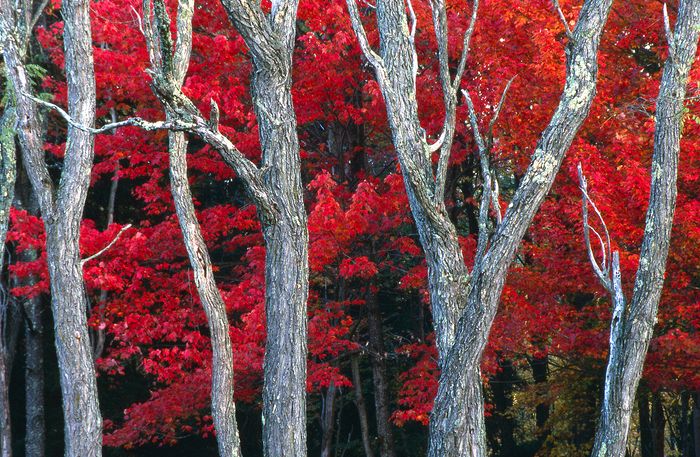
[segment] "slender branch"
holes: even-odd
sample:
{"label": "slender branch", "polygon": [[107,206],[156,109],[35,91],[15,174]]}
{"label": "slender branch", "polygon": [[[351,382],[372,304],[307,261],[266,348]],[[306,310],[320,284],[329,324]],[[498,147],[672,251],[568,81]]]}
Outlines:
{"label": "slender branch", "polygon": [[176,120],[172,121],[147,121],[139,117],[128,118],[122,121],[106,124],[99,128],[94,128],[83,125],[76,121],[64,110],[57,105],[40,99],[23,92],[21,95],[31,100],[40,105],[56,111],[70,125],[77,129],[96,135],[127,126],[134,126],[139,127],[147,131],[161,130],[184,131],[188,131],[194,129],[196,124]]}
{"label": "slender branch", "polygon": [[370,46],[366,32],[362,23],[358,8],[357,7],[356,0],[346,0],[351,21],[351,24],[354,30],[363,53],[375,70],[381,82],[385,82],[387,78],[383,60]]}
{"label": "slender branch", "polygon": [[[581,164],[578,164],[578,170],[579,186],[582,193],[582,208],[583,230],[585,244],[590,262],[596,275],[603,285],[611,294],[615,294],[613,281],[610,276],[609,268],[606,267],[606,252],[610,253],[610,236],[605,222],[596,206],[588,194],[587,189],[587,182],[582,170]],[[605,244],[600,234],[589,225],[588,208],[589,204],[593,208],[603,227],[606,239]],[[603,252],[603,267],[599,265],[591,244],[590,233],[592,229],[600,241]],[[615,254],[613,252],[613,259]]]}
{"label": "slender branch", "polygon": [[663,19],[665,34],[666,39],[668,44],[670,55],[673,59],[675,51],[675,42],[670,24],[667,5],[668,4],[664,3],[663,8]]}
{"label": "slender branch", "polygon": [[411,21],[410,32],[410,41],[412,49],[412,60],[414,81],[416,80],[418,72],[418,60],[417,51],[415,43],[415,37],[416,33],[417,21],[416,15],[412,4],[412,0],[406,0],[410,16]]}
{"label": "slender branch", "polygon": [[508,92],[513,82],[517,75],[515,75],[508,81],[501,95],[499,102],[496,107],[493,117],[489,123],[487,137],[487,144],[489,144],[489,149],[492,145],[493,139],[493,130],[502,109],[505,103]]}
{"label": "slender branch", "polygon": [[553,0],[553,2],[554,6],[557,11],[560,20],[564,26],[566,35],[571,41],[573,39],[573,35],[572,30],[571,30],[564,14],[561,8],[558,0]]}
{"label": "slender branch", "polygon": [[474,32],[477,16],[479,4],[479,0],[474,0],[470,22],[463,38],[463,45],[462,52],[455,76],[452,82],[452,88],[455,93],[459,88],[465,70],[471,39]]}
{"label": "slender branch", "polygon": [[130,224],[126,224],[128,225],[123,226],[114,238],[104,247],[100,250],[94,254],[88,257],[81,260],[81,266],[105,253],[108,250],[117,242],[123,233],[127,230],[133,226]]}

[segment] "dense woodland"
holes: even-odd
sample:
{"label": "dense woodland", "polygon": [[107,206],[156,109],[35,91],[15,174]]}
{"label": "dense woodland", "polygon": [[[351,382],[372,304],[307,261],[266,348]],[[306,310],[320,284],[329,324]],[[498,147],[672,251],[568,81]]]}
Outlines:
{"label": "dense woodland", "polygon": [[5,246],[0,273],[0,456],[155,456],[290,457],[504,456],[700,457],[700,64],[694,62],[700,30],[700,0],[375,0],[0,0],[1,99],[0,140],[0,244]]}

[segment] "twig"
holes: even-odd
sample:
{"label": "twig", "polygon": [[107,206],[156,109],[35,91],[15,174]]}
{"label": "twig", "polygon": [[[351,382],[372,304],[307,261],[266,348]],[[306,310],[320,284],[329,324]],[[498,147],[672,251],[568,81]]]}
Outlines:
{"label": "twig", "polygon": [[459,88],[463,74],[465,70],[471,39],[474,32],[477,16],[479,4],[479,0],[474,0],[470,22],[463,38],[463,47],[462,52],[455,76],[452,82],[452,88],[455,93]]}
{"label": "twig", "polygon": [[517,75],[515,75],[508,81],[503,91],[499,102],[496,107],[493,117],[489,123],[487,137],[487,142],[490,148],[492,146],[493,134],[493,130],[497,120],[503,107],[505,103],[508,92],[513,82]]}
{"label": "twig", "polygon": [[123,226],[114,238],[103,248],[99,251],[92,255],[86,258],[81,260],[81,266],[94,259],[100,256],[114,245],[125,231],[132,227],[131,223]]}
{"label": "twig", "polygon": [[569,26],[565,16],[561,8],[558,0],[553,0],[553,3],[558,14],[560,20],[564,26],[566,35],[570,40],[573,40],[573,34]]}
{"label": "twig", "polygon": [[[579,186],[582,193],[582,212],[584,239],[589,259],[595,274],[604,286],[611,294],[615,295],[615,289],[613,281],[610,276],[610,269],[606,264],[607,253],[611,253],[610,236],[606,224],[600,212],[590,197],[587,192],[587,182],[583,174],[580,162],[577,168],[579,181]],[[601,222],[605,235],[605,243],[600,235],[590,226],[588,218],[588,208],[589,204],[593,209]],[[598,263],[595,254],[591,245],[590,232],[592,229],[600,241],[603,252],[603,261],[602,268]],[[617,251],[611,255],[614,259]]]}

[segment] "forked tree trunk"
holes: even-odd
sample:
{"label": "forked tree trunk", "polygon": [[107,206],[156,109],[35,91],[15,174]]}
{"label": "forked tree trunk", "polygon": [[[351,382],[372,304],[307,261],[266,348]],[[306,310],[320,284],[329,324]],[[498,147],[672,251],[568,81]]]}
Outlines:
{"label": "forked tree trunk", "polygon": [[[7,72],[16,94],[19,136],[23,155],[23,162],[39,202],[45,226],[47,258],[51,283],[52,304],[65,426],[65,455],[69,457],[96,457],[101,455],[102,439],[102,421],[99,409],[96,382],[86,318],[88,302],[84,286],[79,246],[79,229],[90,180],[94,152],[92,134],[69,125],[63,169],[58,187],[55,189],[46,165],[36,109],[32,101],[18,94],[32,93],[24,63],[22,47],[18,41],[21,34],[16,34],[15,39],[6,41],[4,55]],[[68,112],[75,121],[84,126],[93,126],[95,113],[95,87],[90,26],[89,5],[88,0],[67,0],[63,2],[65,62],[68,91]],[[19,23],[13,2],[4,0],[2,4],[3,23],[11,22],[16,31]]]}
{"label": "forked tree trunk", "polygon": [[308,268],[308,246],[307,221],[303,200],[296,121],[291,94],[292,57],[295,39],[297,0],[284,0],[273,3],[271,12],[267,16],[259,5],[239,0],[222,0],[230,19],[241,34],[249,49],[253,64],[251,91],[258,124],[263,163],[258,167],[245,157],[218,129],[218,107],[213,101],[209,120],[205,119],[192,102],[183,95],[173,76],[172,69],[177,63],[169,53],[173,48],[167,12],[163,0],[154,1],[154,21],[151,23],[150,0],[144,2],[147,43],[154,72],[152,88],[166,108],[170,120],[181,125],[180,129],[196,134],[218,151],[243,181],[260,217],[266,249],[266,279],[265,302],[267,335],[264,365],[263,410],[263,452],[266,457],[306,457],[306,384]]}
{"label": "forked tree trunk", "polygon": [[353,385],[355,396],[355,403],[357,407],[360,424],[363,447],[365,453],[365,457],[374,457],[374,453],[371,444],[366,404],[363,392],[362,391],[362,383],[360,373],[358,355],[351,355],[351,366]]}
{"label": "forked tree trunk", "polygon": [[616,303],[610,338],[611,349],[606,372],[604,396],[592,454],[593,457],[620,457],[624,456],[635,394],[641,375],[649,343],[652,335],[663,284],[677,193],[677,173],[685,95],[689,74],[696,54],[700,32],[700,0],[681,0],[675,30],[672,34],[668,31],[670,54],[663,71],[656,109],[656,123],[651,173],[651,190],[643,240],[631,303],[627,307],[621,288],[614,299]]}
{"label": "forked tree trunk", "polygon": [[[530,165],[502,221],[489,241],[486,231],[489,199],[485,199],[480,218],[480,242],[471,277],[465,266],[454,225],[450,221],[444,204],[445,178],[455,121],[456,95],[467,54],[462,56],[455,78],[450,74],[447,52],[447,29],[445,3],[439,0],[432,3],[446,114],[442,143],[437,146],[428,144],[419,120],[416,98],[416,51],[403,0],[378,0],[376,10],[380,39],[379,54],[371,49],[354,0],[347,0],[352,23],[365,55],[373,66],[385,101],[394,145],[400,161],[408,198],[428,265],[428,279],[441,371],[438,393],[431,418],[429,452],[430,457],[487,456],[484,426],[484,411],[480,369],[480,361],[496,311],[508,268],[527,229],[550,187],[575,134],[587,115],[595,93],[598,43],[613,0],[587,0],[582,7],[576,27],[567,46],[567,77],[564,91],[557,109],[539,141]],[[437,173],[433,172],[431,156],[439,148],[440,156]],[[464,39],[467,50],[478,3],[474,2],[473,20]],[[483,158],[483,140],[476,129],[475,136]]]}

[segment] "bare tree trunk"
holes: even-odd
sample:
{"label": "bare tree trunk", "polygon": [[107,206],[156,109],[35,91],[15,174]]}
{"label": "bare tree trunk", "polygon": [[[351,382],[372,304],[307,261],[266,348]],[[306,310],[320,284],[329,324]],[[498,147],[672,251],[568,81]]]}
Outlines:
{"label": "bare tree trunk", "polygon": [[[229,324],[226,308],[215,280],[210,256],[198,222],[188,179],[187,168],[187,141],[183,132],[169,132],[169,151],[171,190],[179,223],[193,272],[196,288],[206,314],[209,327],[212,349],[212,368],[211,407],[220,457],[239,457],[241,453],[234,398],[233,352],[229,332]],[[190,58],[192,42],[192,19],[194,12],[194,0],[182,0],[178,3],[177,20],[177,40],[168,76],[175,90],[180,90],[187,72]],[[163,12],[157,9],[156,20],[165,23],[169,22]],[[177,114],[166,107],[167,120],[176,118]],[[169,68],[163,68],[164,73]]]}
{"label": "bare tree trunk", "polygon": [[386,361],[386,355],[380,310],[376,295],[369,286],[366,295],[366,303],[368,314],[368,323],[370,350],[370,357],[372,369],[377,426],[377,434],[380,441],[380,457],[396,457],[392,427],[390,419],[391,411]]}
{"label": "bare tree trunk", "polygon": [[364,451],[366,457],[374,457],[374,453],[371,444],[365,399],[362,390],[362,386],[358,359],[360,358],[356,355],[352,355],[351,358],[351,366],[353,381],[355,396],[355,402],[358,410],[358,414],[360,422],[361,433]]}
{"label": "bare tree trunk", "polygon": [[[25,167],[40,205],[47,235],[47,257],[51,282],[52,306],[64,412],[66,453],[67,457],[97,457],[101,455],[101,433],[102,421],[99,409],[96,382],[88,331],[86,312],[89,306],[83,282],[79,245],[79,229],[88,189],[94,152],[92,134],[69,125],[63,169],[58,187],[54,187],[45,162],[36,108],[30,100],[20,94],[17,98],[18,129]],[[65,0],[62,5],[64,24],[65,65],[68,88],[68,111],[70,116],[83,126],[93,126],[95,113],[95,88],[88,0]],[[4,52],[6,68],[16,94],[32,93],[29,79],[24,67],[23,48],[16,40],[21,35],[17,32],[14,40],[6,40]],[[3,22],[12,21],[16,17],[12,2],[5,0],[2,5]],[[17,31],[18,19],[9,27]]]}
{"label": "bare tree trunk", "polygon": [[[597,457],[620,457],[624,455],[635,393],[642,374],[643,365],[652,334],[663,284],[677,193],[677,172],[684,102],[690,69],[694,60],[700,34],[700,0],[682,0],[679,8],[675,31],[672,35],[667,25],[670,57],[666,61],[656,107],[656,125],[651,173],[651,191],[644,236],[635,283],[632,302],[627,306],[620,286],[610,288],[615,304],[610,337],[610,354],[606,372],[604,396],[592,456]],[[613,283],[620,284],[619,268],[613,274]]]}
{"label": "bare tree trunk", "polygon": [[[431,419],[429,453],[430,457],[449,457],[467,455],[479,457],[487,455],[484,425],[480,361],[496,311],[508,268],[527,229],[544,198],[578,129],[588,114],[596,89],[598,43],[613,0],[587,0],[582,7],[577,25],[567,46],[567,80],[559,105],[537,146],[530,165],[501,223],[497,195],[491,185],[487,146],[479,133],[469,94],[464,92],[470,108],[472,124],[482,160],[482,171],[485,189],[480,216],[479,242],[472,275],[467,271],[458,242],[455,228],[449,219],[444,202],[445,179],[455,120],[456,99],[476,16],[478,2],[474,2],[471,24],[465,36],[463,53],[455,76],[450,75],[447,52],[447,27],[444,1],[437,0],[432,4],[446,116],[441,139],[429,146],[419,120],[415,86],[417,68],[414,38],[415,22],[414,15],[409,28],[405,3],[400,0],[378,0],[376,9],[380,40],[380,53],[371,49],[354,0],[347,0],[352,23],[364,54],[373,66],[385,101],[394,144],[400,161],[410,205],[427,260],[429,286],[441,371],[440,383]],[[487,226],[491,192],[498,217],[496,233],[489,239]],[[433,173],[431,155],[439,149],[440,153],[437,172]]]}
{"label": "bare tree trunk", "polygon": [[700,457],[700,393],[695,392],[694,397],[694,405],[692,414],[693,430],[693,444],[692,448],[695,449],[693,453],[694,457]]}
{"label": "bare tree trunk", "polygon": [[154,22],[151,22],[150,1],[145,0],[146,35],[154,74],[152,88],[163,104],[175,128],[196,134],[218,151],[243,181],[258,210],[266,246],[266,312],[267,334],[264,367],[263,408],[263,452],[266,457],[306,457],[306,384],[308,268],[308,234],[300,172],[299,149],[291,90],[292,57],[295,39],[297,0],[274,1],[270,14],[266,15],[259,5],[239,0],[222,1],[230,19],[241,34],[249,48],[253,63],[251,91],[259,126],[262,160],[260,168],[247,159],[218,129],[218,106],[212,100],[210,118],[206,119],[189,99],[184,96],[172,76],[174,66],[168,17],[162,0],[154,1]]}

